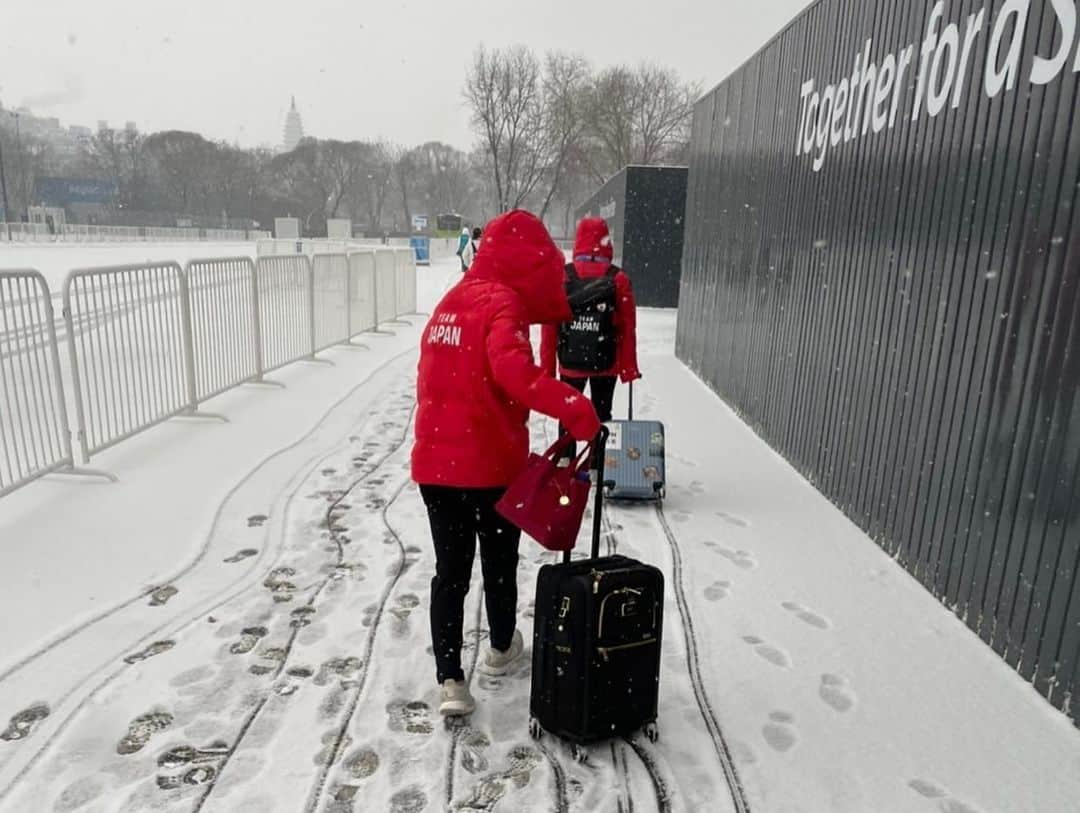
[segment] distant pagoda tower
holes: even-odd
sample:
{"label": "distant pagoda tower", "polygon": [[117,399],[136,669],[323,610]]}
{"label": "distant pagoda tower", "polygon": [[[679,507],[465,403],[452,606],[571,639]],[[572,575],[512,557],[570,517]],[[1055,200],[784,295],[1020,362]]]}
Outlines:
{"label": "distant pagoda tower", "polygon": [[291,108],[286,117],[283,135],[283,150],[287,152],[291,151],[297,147],[300,142],[304,137],[304,132],[301,117],[296,107],[295,97],[292,97],[291,104]]}

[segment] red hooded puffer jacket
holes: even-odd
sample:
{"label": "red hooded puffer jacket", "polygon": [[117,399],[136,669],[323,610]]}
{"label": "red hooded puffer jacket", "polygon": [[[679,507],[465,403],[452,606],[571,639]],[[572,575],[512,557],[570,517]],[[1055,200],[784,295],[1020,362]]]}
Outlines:
{"label": "red hooded puffer jacket", "polygon": [[579,441],[593,438],[601,427],[591,402],[567,385],[552,379],[535,365],[528,325],[566,320],[570,314],[563,284],[564,259],[540,220],[528,213],[517,209],[494,219],[484,230],[481,245],[468,272],[438,305],[422,335],[417,392],[416,441],[412,455],[412,477],[419,484],[467,488],[507,487],[523,469],[529,454],[528,418],[531,409],[558,419]]}
{"label": "red hooded puffer jacket", "polygon": [[[596,376],[619,376],[625,384],[641,377],[638,366],[636,343],[636,305],[630,280],[621,270],[615,277],[616,297],[615,327],[617,335],[616,362],[610,370],[599,372],[583,372],[559,367],[560,374],[569,378],[584,378]],[[575,267],[579,276],[584,279],[599,277],[607,273],[613,259],[613,250],[606,221],[602,218],[584,218],[578,225],[573,254]],[[549,375],[555,376],[557,364],[558,325],[545,325],[542,332],[541,353],[541,365]]]}

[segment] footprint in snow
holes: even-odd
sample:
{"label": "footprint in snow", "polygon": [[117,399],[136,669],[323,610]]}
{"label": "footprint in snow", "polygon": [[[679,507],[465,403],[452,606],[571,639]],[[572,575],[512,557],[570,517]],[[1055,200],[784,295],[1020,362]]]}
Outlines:
{"label": "footprint in snow", "polygon": [[315,685],[322,687],[328,685],[334,677],[341,678],[343,683],[352,680],[362,667],[363,663],[359,657],[344,657],[331,659],[322,665],[314,680]]}
{"label": "footprint in snow", "polygon": [[797,742],[797,730],[794,725],[794,717],[790,713],[782,711],[774,711],[769,716],[769,721],[763,726],[762,733],[767,744],[775,750],[782,753],[791,749]]}
{"label": "footprint in snow", "polygon": [[980,813],[980,809],[952,796],[946,789],[931,781],[917,778],[909,781],[908,786],[925,799],[939,800],[939,810],[943,813]]}
{"label": "footprint in snow", "polygon": [[240,640],[232,644],[229,650],[232,654],[241,655],[250,653],[258,643],[259,640],[267,635],[268,631],[266,627],[257,626],[244,628],[241,632]]}
{"label": "footprint in snow", "polygon": [[264,514],[256,514],[248,517],[247,522],[248,527],[251,528],[262,527],[270,517]]}
{"label": "footprint in snow", "polygon": [[167,585],[155,589],[150,593],[151,599],[148,606],[163,606],[174,596],[179,592],[177,588],[171,585]]}
{"label": "footprint in snow", "polygon": [[331,729],[322,736],[322,747],[312,760],[316,766],[330,766],[340,759],[343,753],[352,746],[352,737],[346,733],[339,743],[339,732]]}
{"label": "footprint in snow", "polygon": [[258,555],[258,550],[251,548],[247,548],[240,550],[231,556],[223,560],[226,563],[237,563],[254,556]]}
{"label": "footprint in snow", "polygon": [[748,551],[742,550],[735,551],[725,548],[717,546],[709,546],[714,548],[719,555],[728,560],[737,567],[744,570],[752,570],[757,568],[758,563]]}
{"label": "footprint in snow", "polygon": [[754,648],[754,651],[761,657],[770,663],[780,668],[790,668],[792,664],[790,657],[785,651],[777,647],[767,643],[762,639],[756,636],[742,636],[743,641]]}
{"label": "footprint in snow", "polygon": [[306,605],[295,609],[290,614],[290,627],[299,630],[311,624],[312,618],[317,610],[312,606]]}
{"label": "footprint in snow", "polygon": [[932,782],[921,779],[912,779],[908,784],[914,791],[925,798],[932,799],[937,799],[947,797],[947,792],[943,789]]}
{"label": "footprint in snow", "polygon": [[795,602],[783,602],[782,607],[786,610],[796,615],[800,620],[809,625],[823,630],[831,628],[831,623],[825,618]]}
{"label": "footprint in snow", "polygon": [[390,800],[389,813],[420,813],[428,807],[428,799],[425,793],[417,786],[412,786],[395,793]]}
{"label": "footprint in snow", "polygon": [[296,590],[296,585],[289,580],[296,575],[296,571],[289,567],[280,567],[273,570],[262,583],[269,590],[275,603],[281,603],[291,601]]}
{"label": "footprint in snow", "polygon": [[464,728],[461,733],[459,741],[462,767],[470,774],[479,774],[489,769],[489,762],[483,751],[491,746],[490,740],[484,732],[469,728]]}
{"label": "footprint in snow", "polygon": [[825,674],[821,676],[821,683],[819,689],[819,695],[823,701],[835,710],[842,713],[849,711],[855,704],[857,699],[846,678],[837,675]]}
{"label": "footprint in snow", "polygon": [[370,748],[362,748],[347,756],[343,764],[344,769],[353,779],[365,779],[375,774],[379,767],[380,761],[378,753]]}
{"label": "footprint in snow", "polygon": [[725,581],[717,581],[704,589],[704,595],[706,599],[711,602],[720,601],[728,596],[731,586],[729,582]]}
{"label": "footprint in snow", "polygon": [[212,763],[217,763],[228,755],[230,748],[224,741],[218,741],[202,749],[186,745],[175,747],[158,757],[158,768],[172,773],[158,775],[156,779],[157,785],[161,790],[171,790],[187,785],[201,785],[213,781],[218,773],[218,766]]}
{"label": "footprint in snow", "polygon": [[161,641],[155,641],[139,652],[129,655],[124,658],[124,662],[130,665],[150,658],[169,650],[176,644],[171,640],[163,640]]}
{"label": "footprint in snow", "polygon": [[404,701],[396,700],[387,705],[388,725],[391,731],[404,731],[411,734],[430,735],[434,730],[434,726],[431,720],[429,705],[422,701]]}
{"label": "footprint in snow", "polygon": [[136,718],[129,725],[127,734],[118,743],[116,749],[118,754],[123,755],[133,754],[141,750],[149,741],[153,735],[169,727],[173,721],[173,716],[167,712],[159,711],[142,715]]}
{"label": "footprint in snow", "polygon": [[454,804],[454,810],[483,811],[492,811],[500,800],[513,788],[523,788],[529,784],[533,770],[541,763],[541,756],[532,748],[521,744],[512,747],[507,757],[509,764],[506,769],[483,776],[472,788],[467,798]]}
{"label": "footprint in snow", "polygon": [[50,713],[50,707],[44,703],[36,703],[12,716],[6,730],[0,734],[0,740],[9,742],[24,739],[29,736],[40,722],[48,717]]}
{"label": "footprint in snow", "polygon": [[745,528],[749,526],[749,523],[743,519],[725,512],[717,512],[714,514],[728,524],[736,527]]}

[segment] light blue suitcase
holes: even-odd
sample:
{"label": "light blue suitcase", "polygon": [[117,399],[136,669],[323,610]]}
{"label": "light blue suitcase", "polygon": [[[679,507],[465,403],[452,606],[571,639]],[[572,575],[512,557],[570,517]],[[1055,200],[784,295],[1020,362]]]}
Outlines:
{"label": "light blue suitcase", "polygon": [[665,433],[663,422],[633,420],[633,389],[631,384],[629,395],[629,411],[627,420],[616,420],[608,424],[610,431],[605,458],[605,486],[608,498],[612,500],[639,501],[663,501],[666,492]]}

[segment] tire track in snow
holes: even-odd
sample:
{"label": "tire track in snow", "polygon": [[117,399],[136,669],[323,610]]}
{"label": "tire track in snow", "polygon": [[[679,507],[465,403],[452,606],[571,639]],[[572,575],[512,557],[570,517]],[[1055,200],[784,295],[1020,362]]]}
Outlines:
{"label": "tire track in snow", "polygon": [[[376,376],[403,358],[417,351],[411,348],[394,356],[378,366],[368,375],[325,411],[302,437],[262,459],[253,469],[233,486],[219,504],[206,537],[199,551],[191,561],[166,579],[160,580],[160,584],[172,584],[189,574],[206,559],[217,528],[221,521],[226,505],[242,488],[266,466],[274,460],[300,446],[319,430],[328,416],[362,389]],[[156,586],[147,589],[120,604],[103,611],[61,634],[41,647],[0,672],[0,686],[34,662],[86,630],[124,610],[144,601],[156,590]],[[228,590],[257,570],[262,557],[253,560],[246,572],[222,590]],[[124,653],[136,647],[139,643],[152,637],[169,625],[165,624],[141,639],[135,645],[123,648]],[[319,456],[321,461],[335,454],[336,451]],[[279,499],[284,490],[274,496]]]}
{"label": "tire track in snow", "polygon": [[[452,737],[446,767],[445,798],[447,808],[452,804],[455,785],[456,762],[461,739],[469,725],[463,719],[447,725],[453,725]],[[469,667],[466,676],[466,682],[471,688],[478,660],[481,637],[482,610],[484,601],[482,582],[481,587],[477,591],[477,604],[475,616],[475,630],[473,650]]]}
{"label": "tire track in snow", "polygon": [[[202,619],[205,615],[234,600],[250,589],[251,575],[262,572],[265,560],[276,561],[284,548],[286,532],[283,523],[276,544],[265,547],[258,557],[253,558],[247,572],[230,582],[216,594],[204,600],[183,619],[174,619],[159,626],[94,669],[65,694],[54,707],[59,708],[98,673],[120,660],[121,665],[103,678],[86,696],[82,698],[40,746],[37,751],[4,788],[0,789],[0,802],[6,799],[42,758],[65,730],[87,705],[133,665],[122,660],[123,653],[133,651],[162,637],[167,629],[170,638],[175,638]],[[376,376],[416,351],[409,349],[397,354],[375,368],[372,372],[329,408],[303,436],[293,443],[267,456],[230,490],[219,505],[200,552],[180,573],[187,575],[206,558],[228,503],[265,465],[302,444],[320,429],[327,417],[369,383]],[[96,616],[40,650],[0,676],[0,683],[75,635],[148,597],[151,590]],[[282,515],[287,515],[296,496],[312,474],[325,460],[340,453],[340,449],[335,448],[327,452],[314,454],[301,468],[302,473],[286,499]],[[272,503],[276,504],[289,489],[288,483],[274,495]],[[384,391],[394,388],[390,383]],[[178,577],[167,583],[174,583]]]}
{"label": "tire track in snow", "polygon": [[750,805],[729,748],[705,689],[701,673],[696,631],[685,591],[681,550],[678,540],[667,521],[661,504],[657,504],[655,510],[658,521],[666,539],[672,556],[673,570],[672,582],[679,612],[686,650],[686,664],[697,705],[713,743],[714,749],[723,770],[736,813],[749,813]]}
{"label": "tire track in snow", "polygon": [[[337,550],[335,568],[343,565],[345,554],[340,532],[335,529],[334,512],[355,489],[374,475],[396,455],[407,442],[416,408],[414,401],[403,427],[402,434],[376,464],[357,478],[328,505],[325,514],[326,523]],[[211,797],[231,760],[272,696],[272,691],[267,691],[242,724],[239,734],[224,756],[214,777],[208,783],[193,808],[193,813],[200,813]],[[378,612],[372,621],[360,684],[361,691],[371,657],[375,633],[386,602],[403,570],[399,568],[390,585],[384,588]],[[271,681],[278,679],[287,669],[297,639],[303,627],[295,624],[284,647],[284,657],[278,659]],[[331,569],[316,585],[311,595],[303,606],[313,609],[326,588],[333,579],[335,570]],[[383,517],[390,504],[398,498],[408,484],[407,478],[383,508]],[[339,755],[342,737],[336,740],[329,764],[333,765]],[[405,555],[404,547],[398,539],[402,563]]]}
{"label": "tire track in snow", "polygon": [[569,813],[568,785],[565,770],[557,758],[545,743],[538,741],[536,746],[548,763],[552,773],[555,795],[555,813]]}
{"label": "tire track in snow", "polygon": [[342,752],[348,730],[357,711],[366,683],[374,650],[376,636],[389,598],[406,569],[407,553],[401,536],[389,521],[387,513],[412,481],[406,476],[388,501],[381,508],[381,520],[397,544],[399,551],[398,563],[385,586],[376,610],[372,615],[362,667],[356,678],[356,686],[351,689],[352,696],[344,719],[339,727],[325,764],[321,765],[305,810],[309,813],[316,811],[324,795],[329,776]]}
{"label": "tire track in snow", "polygon": [[[660,774],[654,756],[647,751],[636,738],[624,738],[624,742],[633,750],[644,767],[650,779],[656,798],[657,810],[661,813],[671,813],[671,794],[667,782]],[[630,813],[633,811],[633,802],[631,797],[630,802]],[[625,769],[625,754],[623,754],[623,763]]]}

